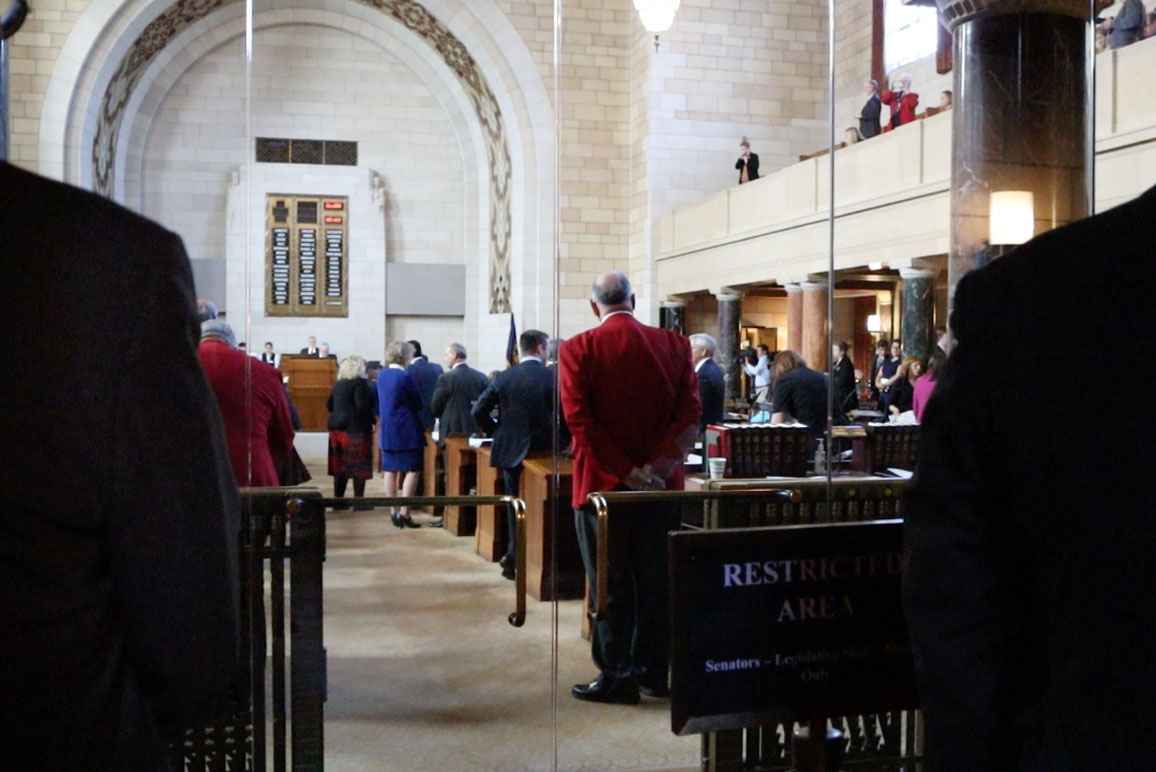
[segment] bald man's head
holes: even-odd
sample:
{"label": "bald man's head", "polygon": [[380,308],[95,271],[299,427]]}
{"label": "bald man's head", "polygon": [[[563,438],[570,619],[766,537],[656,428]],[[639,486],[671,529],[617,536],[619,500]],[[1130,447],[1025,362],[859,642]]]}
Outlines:
{"label": "bald man's head", "polygon": [[633,311],[635,306],[635,298],[631,283],[624,272],[609,272],[599,277],[593,284],[591,304],[596,316],[600,318],[605,315],[617,311]]}

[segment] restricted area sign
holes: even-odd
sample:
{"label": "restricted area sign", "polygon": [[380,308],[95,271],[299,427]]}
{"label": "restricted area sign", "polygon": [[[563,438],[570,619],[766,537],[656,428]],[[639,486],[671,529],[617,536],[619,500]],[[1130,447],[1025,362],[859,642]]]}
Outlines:
{"label": "restricted area sign", "polygon": [[902,520],[869,522],[673,533],[670,537],[670,572],[672,615],[672,730],[678,735],[743,728],[768,723],[917,708],[912,655],[902,607]]}

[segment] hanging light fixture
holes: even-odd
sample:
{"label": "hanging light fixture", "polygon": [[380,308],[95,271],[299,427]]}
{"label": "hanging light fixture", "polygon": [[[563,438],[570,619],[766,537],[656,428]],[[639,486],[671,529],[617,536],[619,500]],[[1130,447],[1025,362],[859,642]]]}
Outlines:
{"label": "hanging light fixture", "polygon": [[642,24],[648,31],[654,34],[656,51],[659,46],[659,35],[669,30],[673,23],[676,14],[680,6],[681,0],[633,0],[634,6],[639,15]]}

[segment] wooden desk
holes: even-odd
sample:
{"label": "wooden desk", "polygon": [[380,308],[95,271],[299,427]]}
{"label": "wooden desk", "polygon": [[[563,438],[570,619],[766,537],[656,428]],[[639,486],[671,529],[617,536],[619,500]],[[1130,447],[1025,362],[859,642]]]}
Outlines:
{"label": "wooden desk", "polygon": [[324,358],[287,355],[282,357],[280,369],[284,377],[289,379],[287,385],[290,397],[299,414],[303,431],[327,431],[328,411],[326,403],[336,381],[337,371],[337,361],[333,358]]}
{"label": "wooden desk", "polygon": [[[521,484],[521,497],[526,501],[527,555],[527,587],[529,596],[541,601],[582,598],[585,579],[575,528],[573,510],[570,502],[572,468],[570,459],[559,459],[559,488],[553,491],[554,462],[550,456],[528,458],[524,463]],[[554,539],[557,539],[557,564],[553,561]]]}
{"label": "wooden desk", "polygon": [[[434,497],[445,494],[444,467],[444,456],[439,446],[432,438],[432,433],[427,432],[425,436],[425,445],[423,451],[423,464],[420,485],[421,496]],[[443,506],[432,507],[434,517],[440,517],[444,515]]]}
{"label": "wooden desk", "polygon": [[[447,437],[445,443],[445,466],[446,472],[445,495],[451,497],[469,495],[476,485],[476,454],[474,449],[469,446],[467,437]],[[474,535],[476,523],[476,507],[446,506],[444,513],[444,528],[457,537]]]}
{"label": "wooden desk", "polygon": [[[505,553],[508,541],[507,526],[507,508],[499,506],[481,506],[477,508],[475,539],[475,552],[490,562],[498,561]],[[492,445],[487,445],[476,450],[477,466],[477,495],[482,496],[496,496],[505,494],[501,471],[491,466]]]}

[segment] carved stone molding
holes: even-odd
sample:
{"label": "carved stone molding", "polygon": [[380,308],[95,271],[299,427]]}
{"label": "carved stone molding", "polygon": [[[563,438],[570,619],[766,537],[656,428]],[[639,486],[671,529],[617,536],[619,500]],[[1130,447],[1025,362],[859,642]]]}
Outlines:
{"label": "carved stone molding", "polygon": [[[363,5],[374,8],[395,20],[418,36],[437,52],[462,85],[474,106],[486,146],[490,179],[489,310],[493,314],[511,312],[510,246],[511,242],[511,192],[512,164],[500,106],[483,72],[462,41],[417,0],[353,0]],[[111,78],[102,100],[91,152],[94,188],[99,194],[112,195],[117,144],[126,106],[150,63],[179,34],[216,10],[239,0],[179,0],[146,26],[130,47]]]}
{"label": "carved stone molding", "polygon": [[[1078,0],[936,0],[943,24],[952,30],[967,20],[984,15],[1006,15],[1020,13],[1044,13],[1061,15],[1084,19],[1089,19],[1089,2]],[[1097,2],[1098,9],[1102,3]]]}

